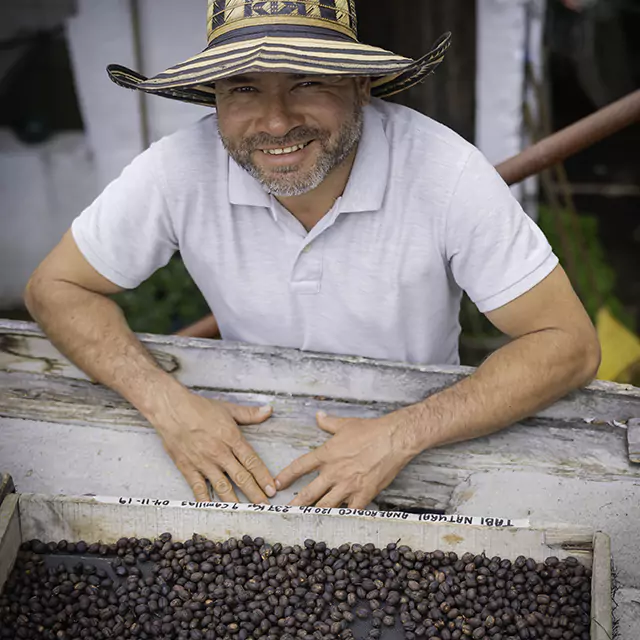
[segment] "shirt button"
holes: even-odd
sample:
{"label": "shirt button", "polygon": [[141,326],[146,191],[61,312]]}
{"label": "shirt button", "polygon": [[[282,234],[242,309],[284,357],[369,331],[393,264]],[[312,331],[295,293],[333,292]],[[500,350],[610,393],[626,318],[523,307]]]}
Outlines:
{"label": "shirt button", "polygon": [[303,253],[307,253],[310,252],[312,247],[311,244],[309,244],[303,249]]}

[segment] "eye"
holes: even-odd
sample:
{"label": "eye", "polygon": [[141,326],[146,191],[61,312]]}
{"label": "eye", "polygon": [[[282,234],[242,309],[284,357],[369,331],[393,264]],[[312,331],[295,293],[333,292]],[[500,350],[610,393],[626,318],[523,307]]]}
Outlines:
{"label": "eye", "polygon": [[310,87],[319,86],[321,83],[318,81],[314,81],[308,80],[310,81],[304,81],[297,84],[297,88],[306,88]]}
{"label": "eye", "polygon": [[255,87],[247,86],[240,86],[232,89],[232,93],[250,93],[256,91]]}

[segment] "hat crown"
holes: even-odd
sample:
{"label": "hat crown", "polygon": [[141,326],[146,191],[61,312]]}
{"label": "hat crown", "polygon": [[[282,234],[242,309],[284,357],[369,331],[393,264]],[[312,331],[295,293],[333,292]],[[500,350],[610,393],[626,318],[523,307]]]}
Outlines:
{"label": "hat crown", "polygon": [[263,28],[266,35],[270,26],[322,28],[357,40],[357,22],[355,6],[355,0],[302,0],[292,1],[220,0],[208,0],[208,40],[209,46],[221,36],[240,29],[251,28]]}

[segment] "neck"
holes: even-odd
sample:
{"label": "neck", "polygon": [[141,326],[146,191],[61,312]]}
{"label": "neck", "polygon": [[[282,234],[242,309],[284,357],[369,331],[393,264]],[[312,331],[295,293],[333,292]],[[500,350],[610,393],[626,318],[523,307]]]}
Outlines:
{"label": "neck", "polygon": [[299,196],[285,197],[277,197],[278,201],[293,215],[297,218],[304,227],[309,231],[332,209],[336,200],[343,195],[351,173],[357,152],[357,145],[347,158],[327,175],[323,182],[315,189]]}

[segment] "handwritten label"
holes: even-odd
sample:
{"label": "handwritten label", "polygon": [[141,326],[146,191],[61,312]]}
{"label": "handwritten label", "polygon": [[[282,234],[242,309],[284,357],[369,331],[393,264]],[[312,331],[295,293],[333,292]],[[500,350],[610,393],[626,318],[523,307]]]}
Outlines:
{"label": "handwritten label", "polygon": [[399,511],[391,512],[342,508],[294,507],[286,505],[244,504],[217,502],[176,501],[148,498],[116,497],[95,496],[93,501],[103,504],[114,504],[124,506],[138,506],[164,508],[183,508],[203,510],[254,513],[270,513],[283,515],[343,517],[352,517],[413,522],[462,525],[491,528],[530,528],[529,520],[514,520],[506,518],[469,516],[453,514],[449,515],[433,514],[413,514]]}
{"label": "handwritten label", "polygon": [[129,505],[154,506],[158,507],[163,506],[170,506],[172,501],[166,500],[162,500],[146,498],[129,498],[119,497],[117,501],[119,505]]}

